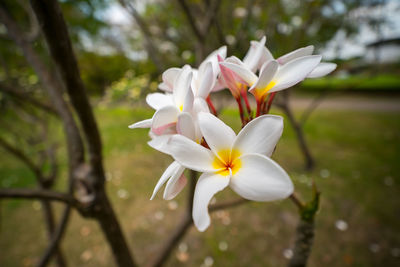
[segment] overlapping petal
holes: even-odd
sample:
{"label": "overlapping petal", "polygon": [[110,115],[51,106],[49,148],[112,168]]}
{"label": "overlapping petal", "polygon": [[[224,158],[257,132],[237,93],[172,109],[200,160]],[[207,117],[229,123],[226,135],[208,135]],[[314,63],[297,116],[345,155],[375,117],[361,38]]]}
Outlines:
{"label": "overlapping petal", "polygon": [[194,122],[192,117],[189,113],[185,112],[179,114],[178,118],[177,125],[176,124],[178,134],[180,134],[192,140],[195,140],[196,135]]}
{"label": "overlapping petal", "polygon": [[173,99],[172,99],[171,95],[164,94],[160,93],[151,93],[153,94],[148,94],[146,97],[146,101],[149,106],[156,110],[157,110],[166,106],[170,105],[174,105]]}
{"label": "overlapping petal", "polygon": [[168,181],[166,187],[164,191],[163,198],[167,200],[171,200],[172,199],[178,194],[179,194],[186,184],[187,180],[184,174],[183,173],[185,169],[186,168],[180,165],[175,172]]}
{"label": "overlapping petal", "polygon": [[130,129],[141,128],[150,128],[152,124],[152,119],[145,119],[147,120],[143,120],[135,123],[128,126]]}
{"label": "overlapping petal", "polygon": [[193,141],[181,135],[173,135],[169,140],[167,145],[168,147],[167,149],[172,157],[182,165],[190,169],[201,172],[211,172],[215,171],[212,165],[214,158],[214,154],[208,149],[207,149]]}
{"label": "overlapping petal", "polygon": [[218,155],[218,152],[222,150],[230,150],[235,139],[236,135],[234,131],[228,126],[219,119],[213,115],[209,113],[200,113],[198,116],[199,124],[201,132],[208,145],[215,154]]}
{"label": "overlapping petal", "polygon": [[258,77],[250,70],[246,67],[246,66],[228,62],[220,62],[220,65],[224,66],[232,70],[250,86],[251,86],[257,81]]}
{"label": "overlapping petal", "polygon": [[196,185],[193,203],[193,209],[192,213],[193,219],[195,225],[199,231],[204,231],[209,226],[210,222],[210,218],[208,212],[208,205],[213,196],[218,192],[222,190],[228,186],[230,180],[229,177],[225,177],[218,174],[210,173],[203,173],[200,177]]}
{"label": "overlapping petal", "polygon": [[159,89],[164,90],[162,91],[172,92],[173,90],[174,81],[181,69],[173,67],[174,68],[170,68],[163,72],[162,77],[163,82],[159,85]]}
{"label": "overlapping petal", "polygon": [[153,132],[158,135],[162,134],[164,131],[166,129],[177,122],[177,119],[180,112],[176,107],[172,106],[166,106],[156,111],[152,119],[152,123],[151,127]]}
{"label": "overlapping petal", "polygon": [[289,196],[293,191],[293,185],[287,173],[273,160],[265,156],[258,154],[247,154],[240,157],[240,159],[242,166],[238,172],[233,175],[230,181],[230,187],[237,193],[244,198],[256,201],[269,201],[283,199]]}
{"label": "overlapping petal", "polygon": [[178,162],[175,161],[171,163],[164,172],[159,180],[156,185],[153,192],[151,197],[150,200],[154,199],[155,196],[159,190],[171,176],[179,170],[181,166]]}
{"label": "overlapping petal", "polygon": [[[255,84],[251,87],[249,91],[258,97],[257,96],[265,94],[270,88],[268,88],[268,87],[273,79],[278,70],[279,65],[277,61],[273,60],[266,62],[261,69],[259,78]],[[273,86],[272,84],[271,89]]]}
{"label": "overlapping petal", "polygon": [[337,65],[338,64],[332,63],[320,62],[317,66],[307,77],[308,78],[319,78],[327,75],[336,69]]}
{"label": "overlapping petal", "polygon": [[297,49],[278,58],[277,60],[279,63],[279,64],[283,65],[295,59],[300,57],[312,55],[312,54],[314,50],[314,46],[311,45],[309,46]]}
{"label": "overlapping petal", "polygon": [[308,74],[310,74],[313,69],[319,64],[321,60],[321,56],[317,55],[311,56],[306,56],[295,59],[282,66],[278,71],[274,78],[272,78],[276,81],[276,85],[268,92],[273,92],[282,90],[290,87],[300,82],[306,78]]}
{"label": "overlapping petal", "polygon": [[280,138],[282,134],[283,128],[283,119],[281,116],[271,115],[263,115],[253,120],[246,125],[239,133],[233,145],[233,149],[236,149],[240,151],[244,154],[253,153],[257,153],[263,155],[271,156],[274,150],[276,145]]}

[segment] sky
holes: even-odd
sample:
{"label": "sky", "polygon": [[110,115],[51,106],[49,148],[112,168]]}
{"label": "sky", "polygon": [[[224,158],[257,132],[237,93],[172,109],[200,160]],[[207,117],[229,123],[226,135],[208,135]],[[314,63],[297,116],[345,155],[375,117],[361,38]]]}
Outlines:
{"label": "sky", "polygon": [[[366,8],[360,8],[348,15],[353,18],[360,19],[365,16],[372,16],[375,18],[384,18],[388,21],[381,26],[381,37],[378,36],[376,32],[364,23],[361,23],[359,33],[350,39],[350,38],[345,37],[344,33],[339,31],[330,42],[328,42],[327,46],[319,51],[326,60],[337,58],[346,59],[354,57],[361,56],[365,53],[365,45],[380,39],[400,38],[400,0],[388,0],[382,7]],[[118,4],[114,4],[104,13],[104,18],[113,25],[118,25],[122,27],[128,27],[132,25],[132,20],[129,14]]]}

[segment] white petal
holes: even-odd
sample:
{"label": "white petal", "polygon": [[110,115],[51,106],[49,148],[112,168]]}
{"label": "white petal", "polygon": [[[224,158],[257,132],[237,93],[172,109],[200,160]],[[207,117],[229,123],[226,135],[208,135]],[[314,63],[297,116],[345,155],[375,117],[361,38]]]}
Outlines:
{"label": "white petal", "polygon": [[189,90],[191,90],[190,87],[192,79],[192,71],[190,66],[189,65],[185,65],[180,72],[176,77],[174,81],[173,98],[175,102],[176,105],[180,108],[182,108],[186,97]]}
{"label": "white petal", "polygon": [[182,110],[184,112],[191,112],[193,108],[194,97],[193,92],[190,88],[187,91],[187,93],[183,103]]}
{"label": "white petal", "polygon": [[198,117],[199,121],[200,130],[206,141],[208,145],[216,156],[222,150],[230,150],[234,141],[235,141],[236,135],[232,129],[219,119],[213,115],[209,113],[199,113]]}
{"label": "white petal", "polygon": [[336,69],[337,65],[338,64],[332,63],[328,63],[322,62],[317,65],[317,67],[306,77],[309,78],[317,78],[322,77],[330,73]]}
{"label": "white petal", "polygon": [[242,197],[250,200],[259,201],[269,201],[283,199],[289,196],[293,191],[293,184],[288,175],[275,161],[265,156],[258,154],[247,154],[239,158],[241,161],[241,168],[231,177],[230,184],[231,188]]}
{"label": "white petal", "polygon": [[262,65],[266,62],[274,59],[273,55],[271,53],[268,48],[264,46],[262,55],[261,56],[261,60],[260,58],[258,69],[260,69]]}
{"label": "white petal", "polygon": [[173,90],[173,86],[170,87],[167,83],[163,82],[159,84],[158,87],[160,90],[167,92],[172,92]]}
{"label": "white petal", "polygon": [[186,167],[180,166],[180,168],[175,172],[171,178],[167,183],[166,188],[165,187],[163,198],[167,200],[171,200],[172,199],[183,189],[187,182],[187,180],[184,174],[183,173]]}
{"label": "white petal", "polygon": [[215,78],[214,75],[213,68],[211,62],[208,62],[203,68],[199,69],[199,74],[198,79],[200,79],[200,82],[198,90],[196,94],[197,97],[206,98],[207,98],[213,87],[216,80],[216,76]]}
{"label": "white petal", "polygon": [[145,119],[147,120],[143,120],[135,123],[128,126],[130,129],[141,128],[150,128],[152,124],[152,119]]}
{"label": "white petal", "polygon": [[179,114],[178,119],[177,126],[176,124],[178,134],[184,135],[186,137],[192,140],[195,140],[195,127],[192,116],[188,113],[186,112],[182,112],[184,113]]}
{"label": "white petal", "polygon": [[171,163],[164,172],[161,177],[157,183],[155,187],[152,195],[150,199],[150,200],[154,199],[154,198],[156,194],[166,181],[175,173],[180,169],[181,165],[175,161]]}
{"label": "white petal", "polygon": [[203,112],[210,113],[208,105],[206,101],[202,98],[195,98],[193,108],[193,113],[195,114],[199,114],[197,113]]}
{"label": "white petal", "polygon": [[[173,86],[175,79],[182,69],[178,68],[172,67],[174,68],[170,68],[163,72],[162,77],[163,82],[165,85],[166,91],[168,91],[172,92]],[[159,88],[163,90],[161,87],[161,83],[159,86]],[[164,89],[164,86],[163,87]]]}
{"label": "white petal", "polygon": [[239,133],[234,143],[233,148],[238,149],[242,154],[255,153],[270,156],[274,150],[276,145],[280,138],[282,134],[283,128],[283,119],[281,116],[271,115],[263,115],[253,120],[246,125]]}
{"label": "white petal", "polygon": [[180,111],[174,106],[166,106],[156,111],[152,119],[152,130],[155,134],[159,135],[162,134],[165,129],[166,128],[173,124],[177,122],[177,118]]}
{"label": "white petal", "polygon": [[163,135],[157,136],[157,135],[150,141],[148,143],[149,146],[161,152],[166,154],[170,154],[170,152],[168,149],[168,142],[170,138],[171,136],[172,138],[172,134],[165,134],[167,135]]}
{"label": "white petal", "polygon": [[270,62],[265,63],[261,69],[258,81],[253,86],[250,90],[253,90],[255,87],[255,89],[264,90],[273,78],[278,70],[279,64],[277,61],[273,60],[269,61]]}
{"label": "white petal", "polygon": [[153,94],[148,94],[146,97],[146,101],[149,106],[156,110],[169,105],[173,105],[173,101],[171,97],[171,95],[168,95],[160,93],[151,93]]}
{"label": "white petal", "polygon": [[202,232],[209,226],[210,222],[210,218],[208,212],[208,205],[213,196],[218,192],[222,190],[228,186],[230,180],[229,177],[225,177],[217,174],[209,173],[203,173],[200,177],[196,185],[193,203],[193,209],[192,214],[194,223],[198,230]]}
{"label": "white petal", "polygon": [[225,62],[221,62],[220,65],[224,66],[230,69],[234,72],[241,78],[250,86],[252,86],[257,80],[257,76],[250,70],[246,67],[245,66],[233,63]]}
{"label": "white petal", "polygon": [[278,62],[282,65],[283,65],[295,59],[300,57],[312,55],[312,54],[314,50],[314,46],[311,45],[306,47],[300,48],[282,56],[277,59]]}
{"label": "white petal", "polygon": [[265,41],[266,43],[266,38],[265,36],[259,41],[261,42],[256,43],[255,46],[251,52],[243,61],[243,62],[250,70],[254,72],[256,71],[258,66],[259,66],[259,62],[261,58],[264,51]]}
{"label": "white petal", "polygon": [[310,72],[320,63],[321,56],[317,55],[311,56],[306,56],[295,59],[284,65],[279,69],[274,78],[276,85],[268,92],[273,92],[282,90],[290,87],[300,82],[305,79]]}
{"label": "white petal", "polygon": [[201,172],[210,172],[215,171],[212,165],[214,158],[214,154],[209,150],[184,136],[180,135],[173,135],[169,140],[168,145],[168,150],[173,157],[177,161],[182,165],[190,169]]}

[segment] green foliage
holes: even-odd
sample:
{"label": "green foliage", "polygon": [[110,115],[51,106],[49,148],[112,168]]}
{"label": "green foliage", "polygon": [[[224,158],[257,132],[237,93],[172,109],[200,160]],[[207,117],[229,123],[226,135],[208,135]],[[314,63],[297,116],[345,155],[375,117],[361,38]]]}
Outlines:
{"label": "green foliage", "polygon": [[106,104],[122,102],[131,102],[136,101],[142,97],[143,97],[143,92],[148,91],[156,91],[157,87],[157,83],[150,80],[150,75],[146,74],[135,76],[134,71],[128,70],[122,78],[118,80],[113,82],[106,92],[101,104]]}
{"label": "green foliage", "polygon": [[125,75],[126,69],[130,69],[133,65],[131,61],[123,55],[120,54],[102,55],[92,52],[81,52],[78,59],[80,67],[82,78],[89,93],[92,94],[103,95],[107,87],[111,85],[112,82],[120,79]]}

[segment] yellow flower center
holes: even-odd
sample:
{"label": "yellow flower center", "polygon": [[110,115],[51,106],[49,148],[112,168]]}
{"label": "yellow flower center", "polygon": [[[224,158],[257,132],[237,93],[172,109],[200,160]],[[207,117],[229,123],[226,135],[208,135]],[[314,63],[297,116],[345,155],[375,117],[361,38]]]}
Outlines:
{"label": "yellow flower center", "polygon": [[213,168],[216,169],[217,173],[218,173],[224,176],[228,176],[231,170],[233,176],[241,167],[241,161],[239,158],[241,154],[239,150],[235,149],[231,150],[232,149],[223,149],[217,152],[218,156],[215,156],[215,157],[212,164]]}
{"label": "yellow flower center", "polygon": [[268,85],[263,88],[259,88],[261,89],[256,91],[259,91],[259,96],[263,96],[264,95],[275,86],[277,82],[273,80],[272,81],[268,83]]}
{"label": "yellow flower center", "polygon": [[183,111],[183,104],[178,107],[181,112]]}

